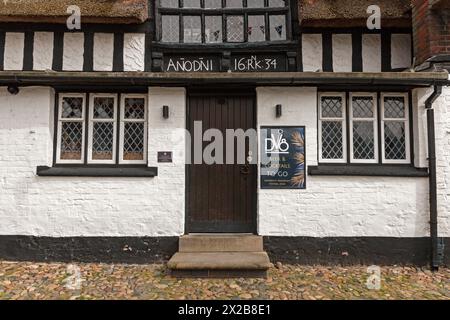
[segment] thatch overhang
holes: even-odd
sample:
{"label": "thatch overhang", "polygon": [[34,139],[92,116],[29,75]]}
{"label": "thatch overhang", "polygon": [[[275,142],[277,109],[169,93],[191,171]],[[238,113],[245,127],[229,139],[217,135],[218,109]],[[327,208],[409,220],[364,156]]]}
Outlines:
{"label": "thatch overhang", "polygon": [[68,17],[67,8],[72,5],[78,6],[81,11],[81,23],[88,23],[130,24],[142,23],[148,19],[148,0],[54,0],[50,1],[36,0],[2,0],[0,3],[0,22],[22,22],[45,23],[66,23]]}
{"label": "thatch overhang", "polygon": [[388,27],[407,28],[411,27],[411,0],[379,0],[375,2],[371,0],[299,0],[299,15],[301,27],[334,27],[338,28],[357,27],[365,27],[369,15],[367,11],[368,6],[376,4],[381,8],[381,22],[382,27]]}

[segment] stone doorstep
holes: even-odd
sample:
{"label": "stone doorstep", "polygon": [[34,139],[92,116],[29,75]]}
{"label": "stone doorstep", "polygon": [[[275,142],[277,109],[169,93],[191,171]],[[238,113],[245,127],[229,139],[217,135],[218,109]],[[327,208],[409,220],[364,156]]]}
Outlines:
{"label": "stone doorstep", "polygon": [[200,270],[220,270],[224,271],[239,270],[258,270],[265,271],[269,269],[270,265],[270,261],[266,252],[178,252],[168,261],[168,268],[172,270],[183,270],[187,271]]}
{"label": "stone doorstep", "polygon": [[181,236],[179,239],[179,252],[263,252],[263,239],[261,236],[249,235],[233,235],[191,235]]}

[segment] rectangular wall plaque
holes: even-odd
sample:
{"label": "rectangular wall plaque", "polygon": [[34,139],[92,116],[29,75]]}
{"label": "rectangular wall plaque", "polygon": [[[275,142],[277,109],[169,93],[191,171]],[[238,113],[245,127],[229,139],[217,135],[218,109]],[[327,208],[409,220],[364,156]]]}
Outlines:
{"label": "rectangular wall plaque", "polygon": [[305,126],[285,126],[271,127],[261,127],[261,134],[260,138],[261,148],[260,171],[261,189],[306,189],[305,160]]}
{"label": "rectangular wall plaque", "polygon": [[157,155],[158,159],[158,163],[172,163],[173,161],[172,152],[166,151],[161,151],[163,152],[158,152]]}
{"label": "rectangular wall plaque", "polygon": [[218,56],[192,56],[188,55],[186,56],[164,56],[163,65],[163,70],[166,72],[220,72],[220,60]]}
{"label": "rectangular wall plaque", "polygon": [[282,72],[287,71],[286,64],[286,56],[282,55],[271,55],[268,54],[264,55],[244,55],[232,56],[231,61],[231,70],[234,72]]}

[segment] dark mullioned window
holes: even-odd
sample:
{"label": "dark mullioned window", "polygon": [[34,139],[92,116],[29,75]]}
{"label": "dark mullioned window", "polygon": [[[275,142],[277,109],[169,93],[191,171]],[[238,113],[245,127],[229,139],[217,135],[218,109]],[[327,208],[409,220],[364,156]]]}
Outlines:
{"label": "dark mullioned window", "polygon": [[204,43],[208,44],[253,42],[276,41],[281,41],[289,39],[289,11],[288,0],[160,0],[158,9],[160,21],[160,32],[159,38],[161,42],[170,43]]}

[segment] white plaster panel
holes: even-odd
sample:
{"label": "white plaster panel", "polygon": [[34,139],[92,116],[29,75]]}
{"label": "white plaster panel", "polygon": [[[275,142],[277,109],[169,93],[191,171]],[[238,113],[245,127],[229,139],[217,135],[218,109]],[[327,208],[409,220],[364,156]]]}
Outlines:
{"label": "white plaster panel", "polygon": [[381,66],[381,34],[362,34],[362,54],[363,72],[381,72],[382,67]]}
{"label": "white plaster panel", "polygon": [[24,50],[24,33],[6,32],[5,37],[4,63],[4,70],[23,70]]}
{"label": "white plaster panel", "polygon": [[35,32],[34,37],[34,41],[33,64],[33,70],[52,70],[53,56],[54,38],[54,34],[51,32]]}
{"label": "white plaster panel", "polygon": [[310,71],[314,72],[318,70],[322,70],[323,65],[322,62],[322,34],[302,34],[302,51],[303,71],[307,72]]}
{"label": "white plaster panel", "polygon": [[114,40],[114,34],[110,33],[94,33],[94,44],[93,65],[94,71],[112,71],[113,69]]}
{"label": "white plaster panel", "polygon": [[129,33],[124,35],[124,71],[144,71],[145,57],[145,34],[139,33]]}
{"label": "white plaster panel", "polygon": [[352,72],[352,34],[332,34],[332,45],[333,67],[333,72]]}
{"label": "white plaster panel", "polygon": [[411,67],[412,62],[411,53],[411,34],[392,34],[391,39],[391,66],[393,69],[400,68],[407,68]]}
{"label": "white plaster panel", "polygon": [[82,71],[84,62],[84,34],[81,32],[74,33],[65,33],[64,36],[63,59],[63,71]]}

